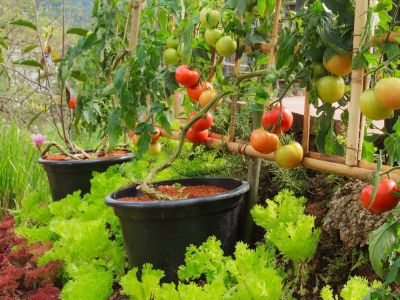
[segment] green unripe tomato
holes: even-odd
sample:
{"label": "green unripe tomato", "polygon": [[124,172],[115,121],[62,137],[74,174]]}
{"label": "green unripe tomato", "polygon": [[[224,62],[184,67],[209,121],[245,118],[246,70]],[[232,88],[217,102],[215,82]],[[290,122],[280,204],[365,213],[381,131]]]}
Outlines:
{"label": "green unripe tomato", "polygon": [[217,26],[221,19],[221,15],[220,11],[205,7],[200,12],[200,24],[207,28],[212,28],[216,26]]}
{"label": "green unripe tomato", "polygon": [[323,64],[319,63],[313,63],[312,66],[312,78],[313,80],[317,80],[323,76],[328,74]]}
{"label": "green unripe tomato", "polygon": [[179,40],[177,39],[175,39],[171,37],[169,37],[168,39],[167,37],[166,44],[167,48],[170,48],[177,49],[179,44]]}
{"label": "green unripe tomato", "polygon": [[216,46],[216,44],[221,37],[222,37],[223,33],[221,30],[217,29],[211,29],[207,28],[205,32],[205,39],[207,43],[211,46],[215,48]]}
{"label": "green unripe tomato", "polygon": [[328,76],[324,76],[318,79],[316,83],[316,88],[318,97],[324,102],[330,103],[334,103],[342,98],[344,94],[345,84],[343,78],[339,76],[330,75]]}
{"label": "green unripe tomato", "polygon": [[180,60],[180,57],[177,51],[178,50],[176,50],[172,48],[167,48],[169,49],[164,50],[163,54],[163,58],[166,63],[173,65],[177,64]]}
{"label": "green unripe tomato", "polygon": [[359,102],[360,108],[363,114],[368,118],[372,120],[381,120],[393,117],[394,112],[390,109],[388,109],[382,106],[377,100],[375,96],[375,94],[373,90],[367,90],[362,93],[362,94]]}
{"label": "green unripe tomato", "polygon": [[227,57],[231,55],[235,52],[237,48],[237,44],[235,40],[230,36],[224,36],[220,38],[216,44],[216,49],[219,55],[225,57]]}

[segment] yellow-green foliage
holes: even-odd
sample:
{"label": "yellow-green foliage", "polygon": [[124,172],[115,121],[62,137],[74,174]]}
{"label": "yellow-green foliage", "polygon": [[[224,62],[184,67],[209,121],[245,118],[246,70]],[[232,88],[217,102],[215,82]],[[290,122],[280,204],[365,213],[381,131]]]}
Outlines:
{"label": "yellow-green foliage", "polygon": [[282,190],[279,194],[275,196],[273,200],[266,200],[267,208],[257,204],[252,210],[251,213],[256,224],[263,227],[266,230],[265,239],[269,241],[287,258],[297,263],[306,261],[313,257],[319,241],[320,230],[314,228],[314,217],[304,214],[306,198],[302,197],[296,197],[292,191],[286,190]]}
{"label": "yellow-green foliage", "polygon": [[[207,241],[198,247],[192,246],[188,247],[185,257],[185,265],[179,268],[179,277],[181,281],[176,285],[172,283],[160,285],[160,280],[165,275],[163,271],[153,269],[151,265],[147,264],[143,265],[141,281],[137,277],[138,268],[134,268],[123,277],[120,282],[124,293],[134,300],[150,299],[159,300],[181,299],[200,300],[207,299],[211,300],[228,299],[255,299],[276,300],[280,299],[282,291],[282,278],[275,269],[274,252],[267,249],[264,245],[252,250],[244,243],[236,244],[235,258],[224,256],[218,240],[211,236]],[[190,280],[196,280],[206,275],[207,282],[203,287]]]}
{"label": "yellow-green foliage", "polygon": [[[374,281],[370,286],[367,279],[363,277],[355,276],[350,279],[343,288],[340,294],[340,299],[347,300],[359,300],[363,299],[365,295],[369,292],[370,289],[378,287],[382,284],[378,281]],[[323,300],[339,300],[339,297],[333,293],[332,289],[329,285],[324,287],[321,291],[320,295]]]}

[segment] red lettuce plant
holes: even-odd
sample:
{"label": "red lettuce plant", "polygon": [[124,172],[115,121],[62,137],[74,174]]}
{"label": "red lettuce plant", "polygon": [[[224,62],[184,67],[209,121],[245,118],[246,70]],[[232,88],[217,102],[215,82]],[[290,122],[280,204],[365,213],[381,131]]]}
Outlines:
{"label": "red lettuce plant", "polygon": [[47,263],[39,267],[36,262],[39,257],[52,247],[52,242],[28,244],[25,238],[17,236],[14,231],[15,221],[11,215],[6,215],[0,223],[0,300],[28,299],[29,300],[40,300],[44,299],[53,300],[59,299],[60,289],[54,285],[59,278],[62,261],[58,260]]}

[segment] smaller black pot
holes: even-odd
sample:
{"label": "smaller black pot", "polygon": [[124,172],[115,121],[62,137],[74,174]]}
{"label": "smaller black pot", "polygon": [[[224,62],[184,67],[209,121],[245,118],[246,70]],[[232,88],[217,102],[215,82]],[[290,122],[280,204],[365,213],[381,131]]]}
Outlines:
{"label": "smaller black pot", "polygon": [[124,163],[132,160],[134,154],[128,153],[125,155],[116,157],[85,160],[70,160],[64,161],[48,160],[40,158],[38,162],[43,165],[47,175],[53,200],[57,201],[62,199],[76,191],[80,190],[82,196],[90,191],[91,187],[92,172],[104,172],[111,166]]}
{"label": "smaller black pot", "polygon": [[177,281],[177,267],[183,263],[186,247],[191,244],[198,245],[206,241],[209,236],[214,236],[221,241],[222,248],[227,256],[234,252],[235,245],[238,240],[238,229],[240,206],[244,195],[250,188],[248,183],[240,180],[224,178],[191,178],[189,179],[180,179],[158,182],[153,185],[171,185],[177,183],[187,186],[198,185],[211,185],[227,189],[227,192],[206,197],[181,200],[142,202],[127,202],[116,200],[125,197],[134,197],[141,194],[135,186],[115,192],[107,196],[105,200],[106,204],[113,207],[120,221],[126,250],[130,266],[141,266],[145,263],[152,263],[155,267],[165,271],[165,281]]}

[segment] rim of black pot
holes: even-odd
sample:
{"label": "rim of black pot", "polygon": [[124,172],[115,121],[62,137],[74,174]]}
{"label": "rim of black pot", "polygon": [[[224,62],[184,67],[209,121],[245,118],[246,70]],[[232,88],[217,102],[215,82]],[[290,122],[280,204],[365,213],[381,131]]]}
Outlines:
{"label": "rim of black pot", "polygon": [[[123,161],[128,160],[133,158],[134,156],[133,152],[128,152],[125,154],[120,156],[105,158],[98,158],[79,160],[48,160],[41,157],[38,160],[39,163],[49,165],[63,165],[80,164],[85,165],[98,164],[99,162],[106,161]],[[85,151],[89,153],[94,151]]]}
{"label": "rim of black pot", "polygon": [[121,201],[114,199],[115,195],[116,194],[129,189],[135,188],[138,185],[135,185],[121,189],[106,196],[105,199],[105,204],[114,207],[144,207],[148,208],[167,207],[171,207],[188,206],[193,205],[207,201],[208,202],[216,201],[228,198],[231,198],[242,195],[249,191],[250,187],[249,183],[246,181],[231,178],[217,177],[197,177],[193,178],[185,178],[168,180],[160,181],[153,183],[156,185],[160,185],[177,181],[190,181],[213,180],[228,180],[242,183],[238,187],[228,191],[206,197],[193,198],[181,200],[177,199],[178,200],[151,201],[143,202],[133,202]]}

